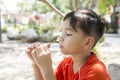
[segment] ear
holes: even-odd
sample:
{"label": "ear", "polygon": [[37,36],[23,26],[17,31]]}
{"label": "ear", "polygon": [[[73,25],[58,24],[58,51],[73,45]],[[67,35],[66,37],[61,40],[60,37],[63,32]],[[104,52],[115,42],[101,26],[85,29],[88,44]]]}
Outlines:
{"label": "ear", "polygon": [[85,49],[91,49],[93,47],[94,43],[94,37],[90,36],[91,37],[87,37],[85,41],[84,48]]}

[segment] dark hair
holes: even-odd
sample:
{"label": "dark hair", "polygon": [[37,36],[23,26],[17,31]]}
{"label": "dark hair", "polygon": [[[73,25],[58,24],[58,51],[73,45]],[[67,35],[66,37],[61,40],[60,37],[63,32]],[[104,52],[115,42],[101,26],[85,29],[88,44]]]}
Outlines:
{"label": "dark hair", "polygon": [[69,13],[64,17],[63,21],[64,21],[69,18],[70,20],[70,24],[72,28],[76,31],[77,31],[76,28],[80,28],[83,32],[84,34],[89,36],[93,36],[95,40],[95,44],[94,45],[96,44],[99,39],[103,36],[103,34],[108,28],[106,21],[104,20],[94,12],[91,10],[75,10],[77,11],[73,11]]}

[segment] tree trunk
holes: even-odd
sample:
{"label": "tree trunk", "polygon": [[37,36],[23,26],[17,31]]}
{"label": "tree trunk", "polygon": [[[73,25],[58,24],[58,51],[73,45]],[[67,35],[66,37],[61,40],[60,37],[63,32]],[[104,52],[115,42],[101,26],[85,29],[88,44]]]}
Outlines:
{"label": "tree trunk", "polygon": [[63,18],[64,16],[64,14],[54,6],[46,0],[38,0],[44,2],[46,4],[58,14]]}
{"label": "tree trunk", "polygon": [[111,16],[111,25],[112,33],[118,33],[118,29],[119,27],[118,22],[119,18],[118,17],[114,12]]}
{"label": "tree trunk", "polygon": [[14,28],[16,28],[16,22],[17,24],[16,15],[17,14],[13,14],[14,18],[13,25],[14,23]]}
{"label": "tree trunk", "polygon": [[1,9],[0,11],[0,44],[2,41],[2,35],[1,24]]}
{"label": "tree trunk", "polygon": [[72,2],[73,10],[77,10],[77,0],[72,0]]}

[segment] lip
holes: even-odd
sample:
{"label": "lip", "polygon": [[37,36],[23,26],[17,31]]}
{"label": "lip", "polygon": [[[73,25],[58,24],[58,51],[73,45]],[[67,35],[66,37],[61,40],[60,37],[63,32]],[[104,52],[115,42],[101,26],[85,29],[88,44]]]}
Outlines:
{"label": "lip", "polygon": [[61,45],[58,46],[61,48],[63,48],[63,46]]}

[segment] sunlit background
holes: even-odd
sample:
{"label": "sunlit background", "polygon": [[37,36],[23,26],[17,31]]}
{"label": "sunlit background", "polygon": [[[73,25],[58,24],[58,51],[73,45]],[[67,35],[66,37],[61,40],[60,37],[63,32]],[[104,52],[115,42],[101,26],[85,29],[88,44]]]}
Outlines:
{"label": "sunlit background", "polygon": [[54,70],[59,63],[65,56],[60,53],[59,51],[58,44],[59,40],[58,38],[60,35],[59,29],[62,22],[62,20],[65,14],[73,10],[82,9],[86,8],[91,9],[94,11],[106,20],[109,26],[109,30],[105,34],[100,40],[93,50],[94,51],[95,51],[97,55],[105,64],[112,78],[112,80],[120,80],[120,28],[120,0],[0,0],[0,52],[0,80],[34,80],[33,72],[31,66],[31,62],[26,55],[25,52],[27,46],[36,42],[44,43],[49,42],[51,45],[50,49],[52,57]]}

